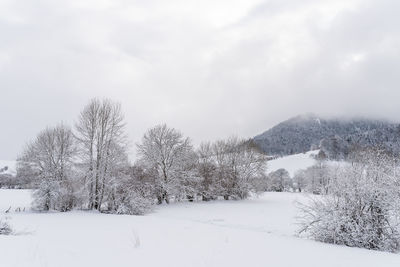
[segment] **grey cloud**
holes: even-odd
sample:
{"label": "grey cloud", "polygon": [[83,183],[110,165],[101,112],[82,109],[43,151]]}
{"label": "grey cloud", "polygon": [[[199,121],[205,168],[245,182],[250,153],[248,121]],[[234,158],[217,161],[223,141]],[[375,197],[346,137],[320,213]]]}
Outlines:
{"label": "grey cloud", "polygon": [[197,142],[224,137],[234,134],[246,137],[254,136],[288,117],[302,113],[311,112],[327,115],[370,116],[398,120],[400,95],[399,84],[399,19],[396,13],[400,4],[395,1],[335,1],[297,0],[243,1],[128,1],[3,1],[0,5],[0,84],[2,103],[0,107],[2,130],[0,141],[0,159],[14,159],[24,144],[43,128],[61,121],[72,124],[85,103],[92,97],[109,97],[121,102],[127,117],[129,133],[133,143],[139,141],[144,131],[155,124],[163,122],[180,129]]}

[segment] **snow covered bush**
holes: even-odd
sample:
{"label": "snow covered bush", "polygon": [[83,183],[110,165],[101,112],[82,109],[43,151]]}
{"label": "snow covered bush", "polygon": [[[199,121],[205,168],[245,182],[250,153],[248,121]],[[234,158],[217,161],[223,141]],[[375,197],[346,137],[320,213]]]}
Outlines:
{"label": "snow covered bush", "polygon": [[39,188],[34,191],[32,195],[33,196],[33,200],[32,207],[34,210],[45,211],[49,211],[47,210],[53,209],[55,200],[57,195],[56,191],[58,187],[56,183],[52,183],[51,181],[44,180],[39,184]]}
{"label": "snow covered bush", "polygon": [[13,188],[17,185],[14,184],[14,180],[15,180],[13,176],[8,174],[1,174],[1,171],[0,174],[0,188]]}
{"label": "snow covered bush", "polygon": [[396,173],[397,168],[394,160],[378,151],[364,153],[351,165],[343,168],[335,180],[330,182],[330,191],[328,195],[315,197],[306,205],[301,206],[302,215],[300,219],[301,228],[300,233],[319,241],[327,243],[339,244],[354,247],[360,247],[369,249],[394,252],[399,250],[400,246],[399,217],[400,219],[399,198],[400,194],[399,187],[399,178]]}
{"label": "snow covered bush", "polygon": [[36,190],[33,193],[33,201],[32,205],[33,209],[43,211],[52,210],[56,210],[64,212],[72,210],[75,207],[81,202],[76,192],[78,191],[70,181],[66,181],[62,182],[58,181],[53,181],[49,179],[43,179]]}
{"label": "snow covered bush", "polygon": [[109,213],[136,215],[142,215],[150,211],[151,207],[154,203],[157,195],[154,186],[154,175],[150,169],[150,171],[143,168],[144,167],[137,164],[127,168],[119,173],[117,181],[106,198],[107,210]]}
{"label": "snow covered bush", "polygon": [[145,198],[138,193],[134,191],[131,191],[126,194],[118,194],[117,197],[118,198],[116,202],[117,202],[116,211],[114,211],[118,214],[139,215],[143,215],[150,211],[153,203],[150,199]]}
{"label": "snow covered bush", "polygon": [[4,219],[0,219],[0,235],[8,235],[12,234],[13,231],[9,223]]}

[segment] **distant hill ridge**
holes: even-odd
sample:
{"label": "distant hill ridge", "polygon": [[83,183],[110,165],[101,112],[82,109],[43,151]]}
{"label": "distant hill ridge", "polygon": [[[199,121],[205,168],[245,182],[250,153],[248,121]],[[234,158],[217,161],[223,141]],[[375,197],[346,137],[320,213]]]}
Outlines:
{"label": "distant hill ridge", "polygon": [[378,146],[394,154],[400,154],[400,124],[392,123],[388,121],[362,118],[350,119],[342,119],[338,118],[330,119],[320,117],[313,114],[305,114],[289,119],[277,125],[254,138],[254,142],[268,155],[277,155],[281,156],[302,153],[319,148],[328,158],[339,159],[346,158],[352,149],[359,148],[375,147]]}

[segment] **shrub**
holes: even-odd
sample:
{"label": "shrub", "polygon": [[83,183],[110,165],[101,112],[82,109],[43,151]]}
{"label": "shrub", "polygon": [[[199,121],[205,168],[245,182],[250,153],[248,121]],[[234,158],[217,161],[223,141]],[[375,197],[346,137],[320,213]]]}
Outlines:
{"label": "shrub", "polygon": [[132,192],[127,195],[121,197],[117,202],[116,213],[118,214],[139,215],[143,215],[150,211],[152,204],[151,200],[145,198],[138,194],[134,192]]}
{"label": "shrub", "polygon": [[12,234],[13,231],[9,223],[5,220],[0,219],[0,235],[8,235]]}
{"label": "shrub", "polygon": [[394,252],[400,249],[400,239],[399,224],[400,212],[398,206],[399,199],[398,180],[396,176],[396,168],[390,167],[394,163],[385,162],[386,158],[379,157],[374,161],[364,158],[361,162],[357,162],[343,169],[336,179],[330,182],[331,193],[327,195],[314,197],[307,205],[301,205],[302,216],[300,217],[301,233],[318,241],[355,247]]}

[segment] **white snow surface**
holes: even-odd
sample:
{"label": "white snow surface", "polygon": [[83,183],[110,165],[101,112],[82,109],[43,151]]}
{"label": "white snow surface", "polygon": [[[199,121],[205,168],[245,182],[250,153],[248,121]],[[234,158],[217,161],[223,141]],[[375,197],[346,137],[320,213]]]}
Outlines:
{"label": "white snow surface", "polygon": [[15,212],[13,207],[10,213],[3,213],[10,206],[30,207],[30,190],[0,190],[0,217],[7,217],[18,235],[0,236],[0,267],[42,267],[46,266],[63,267],[155,266],[191,267],[206,266],[251,266],[298,267],[329,266],[400,267],[400,255],[325,244],[295,237],[296,226],[295,219],[297,212],[295,202],[308,200],[304,195],[296,193],[266,193],[257,198],[243,201],[227,201],[184,203],[158,206],[154,212],[145,216],[132,216],[110,215],[93,212],[77,211],[65,213],[52,212],[48,213],[22,212]]}
{"label": "white snow surface", "polygon": [[267,170],[269,173],[277,170],[281,168],[282,168],[286,169],[289,173],[292,178],[298,169],[299,170],[306,169],[310,167],[316,163],[316,161],[313,156],[317,155],[319,151],[320,150],[315,150],[313,151],[309,151],[309,152],[292,155],[278,158],[273,160],[268,161],[268,168]]}
{"label": "white snow surface", "polygon": [[8,170],[0,173],[4,174],[16,175],[16,161],[2,160],[0,160],[0,170],[7,166],[8,168]]}

